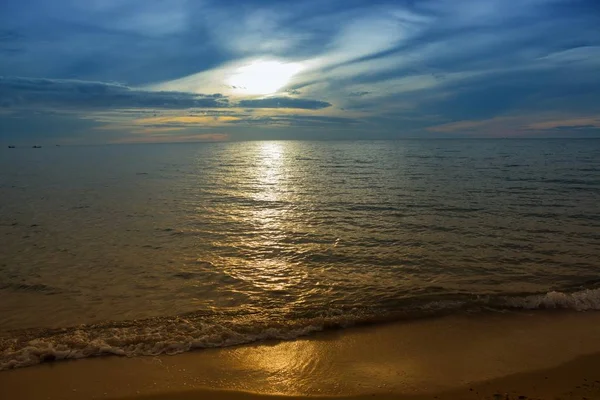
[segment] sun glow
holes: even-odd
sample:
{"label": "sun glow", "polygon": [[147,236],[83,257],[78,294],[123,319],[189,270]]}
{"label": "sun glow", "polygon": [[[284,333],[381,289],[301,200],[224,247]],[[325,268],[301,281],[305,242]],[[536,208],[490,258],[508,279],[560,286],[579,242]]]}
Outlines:
{"label": "sun glow", "polygon": [[273,94],[286,85],[294,75],[301,71],[301,66],[296,63],[282,63],[278,61],[256,61],[252,63],[239,68],[235,72],[229,79],[228,83],[233,89],[241,91],[248,94],[261,95]]}

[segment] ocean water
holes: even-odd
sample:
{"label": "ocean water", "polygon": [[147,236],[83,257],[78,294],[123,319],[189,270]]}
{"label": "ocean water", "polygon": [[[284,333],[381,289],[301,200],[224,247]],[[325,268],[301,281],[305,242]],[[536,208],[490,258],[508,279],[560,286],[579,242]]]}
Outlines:
{"label": "ocean water", "polygon": [[132,356],[180,352],[198,348],[225,346],[272,338],[290,339],[319,330],[451,313],[485,313],[527,309],[563,308],[583,311],[600,310],[600,140],[554,140],[437,140],[306,142],[286,141],[0,149],[0,370],[56,360],[111,354]]}

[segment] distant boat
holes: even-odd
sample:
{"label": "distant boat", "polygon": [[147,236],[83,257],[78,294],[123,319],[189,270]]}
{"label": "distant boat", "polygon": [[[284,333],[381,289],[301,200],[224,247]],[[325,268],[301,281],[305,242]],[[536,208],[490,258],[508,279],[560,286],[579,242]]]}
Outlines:
{"label": "distant boat", "polygon": [[35,145],[33,146],[31,147],[33,148],[40,148],[43,146]]}
{"label": "distant boat", "polygon": [[15,148],[15,146],[13,145],[9,145],[8,148]]}

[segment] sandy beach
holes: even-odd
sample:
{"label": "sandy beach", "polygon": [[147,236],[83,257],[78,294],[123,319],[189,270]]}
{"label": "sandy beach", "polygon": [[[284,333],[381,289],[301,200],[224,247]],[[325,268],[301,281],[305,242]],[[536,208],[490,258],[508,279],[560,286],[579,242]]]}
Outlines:
{"label": "sandy beach", "polygon": [[259,343],[252,345],[198,351],[170,356],[128,358],[108,357],[54,363],[0,372],[0,385],[3,399],[197,399],[208,398],[237,399],[307,397],[379,398],[500,399],[592,399],[600,396],[600,313],[550,312],[528,313],[448,317],[324,332],[292,341]]}

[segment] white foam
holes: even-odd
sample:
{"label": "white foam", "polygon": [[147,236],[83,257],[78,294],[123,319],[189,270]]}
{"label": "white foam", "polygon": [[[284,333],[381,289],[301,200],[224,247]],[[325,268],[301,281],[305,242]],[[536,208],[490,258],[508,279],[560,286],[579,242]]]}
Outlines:
{"label": "white foam", "polygon": [[103,329],[99,330],[89,329],[73,330],[22,343],[17,340],[4,339],[0,347],[5,349],[0,354],[0,371],[13,368],[30,366],[46,361],[77,359],[96,356],[110,355],[129,356],[127,357],[167,354],[176,354],[200,348],[223,347],[271,339],[289,340],[323,329],[323,325],[312,325],[289,329],[267,328],[256,332],[242,333],[222,326],[201,324],[197,327],[190,324],[166,324],[149,328],[132,327]]}
{"label": "white foam", "polygon": [[[286,316],[271,317],[257,320],[247,319],[208,323],[201,317],[187,319],[181,318],[170,318],[132,322],[123,324],[107,324],[52,331],[26,332],[20,337],[0,337],[0,370],[34,365],[45,361],[73,359],[107,355],[115,355],[128,357],[180,353],[196,349],[230,346],[271,339],[286,340],[294,339],[331,326],[344,327],[351,326],[358,322],[369,322],[401,318],[388,315],[363,315],[359,312],[344,313],[340,310],[321,317],[287,321]],[[494,309],[570,309],[579,311],[600,310],[600,288],[568,293],[553,291],[545,294],[516,297],[503,297],[456,300],[435,300],[420,305],[411,311],[430,313],[469,310],[472,304],[474,310],[485,311],[489,305]],[[409,316],[411,310],[404,310]]]}
{"label": "white foam", "polygon": [[586,289],[581,291],[570,293],[566,293],[557,291],[553,291],[540,295],[532,295],[524,297],[507,299],[507,305],[514,308],[533,309],[570,309],[580,311],[600,310],[600,288],[598,289]]}

